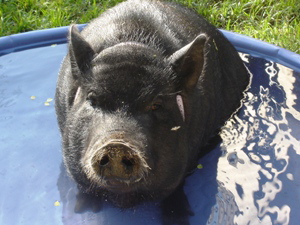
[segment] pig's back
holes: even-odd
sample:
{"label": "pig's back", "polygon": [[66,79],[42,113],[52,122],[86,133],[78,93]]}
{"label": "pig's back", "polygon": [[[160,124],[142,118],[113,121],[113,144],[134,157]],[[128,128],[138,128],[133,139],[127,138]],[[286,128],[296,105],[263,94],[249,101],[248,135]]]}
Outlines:
{"label": "pig's back", "polygon": [[207,33],[214,33],[216,29],[200,16],[190,9],[184,8],[176,4],[160,1],[134,0],[130,0],[122,3],[113,8],[106,11],[101,16],[94,20],[86,27],[82,33],[85,38],[92,46],[96,52],[100,52],[104,48],[106,48],[122,42],[133,41],[143,43],[154,48],[159,49],[166,55],[170,55],[180,48],[189,43],[198,35],[204,31]]}

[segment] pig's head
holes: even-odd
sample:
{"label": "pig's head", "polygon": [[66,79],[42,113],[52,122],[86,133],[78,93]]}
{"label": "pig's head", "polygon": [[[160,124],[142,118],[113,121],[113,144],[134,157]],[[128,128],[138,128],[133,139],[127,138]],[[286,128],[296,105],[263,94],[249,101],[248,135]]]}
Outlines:
{"label": "pig's head", "polygon": [[154,198],[163,198],[170,194],[180,183],[190,167],[187,125],[190,120],[189,116],[188,95],[193,92],[201,73],[204,61],[203,50],[206,39],[206,35],[200,35],[190,44],[177,51],[169,57],[163,56],[161,51],[140,43],[128,42],[117,44],[111,47],[103,48],[100,52],[95,52],[92,47],[81,35],[73,25],[70,31],[69,59],[71,67],[72,79],[72,87],[69,96],[69,109],[63,133],[64,151],[64,161],[68,171],[78,184],[87,190],[95,193],[105,190],[111,193],[115,193],[119,196],[131,195],[135,193]]}

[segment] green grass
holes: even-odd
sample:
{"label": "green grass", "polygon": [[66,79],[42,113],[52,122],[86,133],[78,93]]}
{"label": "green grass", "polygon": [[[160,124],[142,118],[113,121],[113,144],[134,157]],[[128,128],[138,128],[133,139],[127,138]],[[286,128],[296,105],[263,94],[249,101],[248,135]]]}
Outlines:
{"label": "green grass", "polygon": [[[290,50],[300,54],[300,0],[242,0],[238,1],[234,0],[174,0],[195,9],[217,27],[232,31],[262,40]],[[74,23],[86,23],[97,16],[105,10],[121,1],[122,0],[23,0],[0,0],[0,36],[4,36],[17,33],[40,29],[64,26]]]}

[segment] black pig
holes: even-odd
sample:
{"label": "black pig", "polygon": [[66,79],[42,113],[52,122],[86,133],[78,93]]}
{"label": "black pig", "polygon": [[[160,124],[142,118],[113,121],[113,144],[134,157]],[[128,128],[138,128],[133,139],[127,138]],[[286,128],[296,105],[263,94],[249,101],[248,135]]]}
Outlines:
{"label": "black pig", "polygon": [[82,193],[99,198],[104,196],[120,207],[129,207],[144,200],[163,200],[172,194],[182,183],[187,173],[195,168],[203,147],[240,105],[243,93],[249,82],[249,75],[238,54],[233,47],[217,29],[196,13],[177,4],[160,1],[133,0],[124,2],[107,11],[93,21],[80,33],[74,25],[70,26],[69,39],[69,51],[63,62],[59,75],[56,92],[56,108],[63,144],[63,156],[65,167],[72,178],[77,182]]}

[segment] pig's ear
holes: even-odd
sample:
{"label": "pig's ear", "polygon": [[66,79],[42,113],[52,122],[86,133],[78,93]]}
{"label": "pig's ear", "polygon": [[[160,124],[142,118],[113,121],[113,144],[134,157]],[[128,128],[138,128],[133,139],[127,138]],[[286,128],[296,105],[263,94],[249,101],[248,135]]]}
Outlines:
{"label": "pig's ear", "polygon": [[79,32],[75,25],[71,25],[70,27],[69,34],[69,53],[71,65],[72,73],[75,79],[81,78],[80,77],[80,76],[84,76],[86,71],[91,67],[91,62],[95,54],[94,50],[92,48],[88,42],[86,42]]}
{"label": "pig's ear", "polygon": [[201,74],[203,68],[204,62],[204,46],[208,37],[204,33],[198,36],[189,44],[180,49],[170,56],[169,61],[174,69],[176,71],[183,86],[182,88],[188,91],[192,90],[196,85]]}

